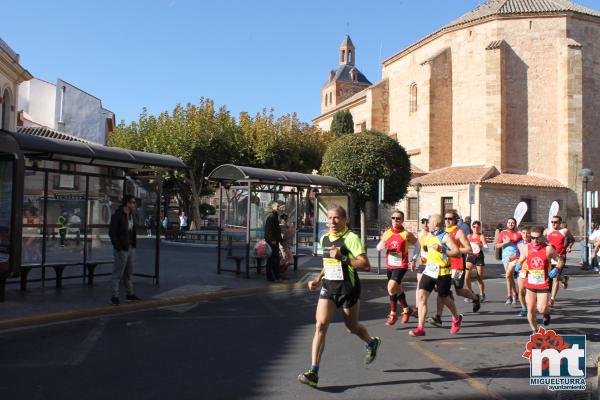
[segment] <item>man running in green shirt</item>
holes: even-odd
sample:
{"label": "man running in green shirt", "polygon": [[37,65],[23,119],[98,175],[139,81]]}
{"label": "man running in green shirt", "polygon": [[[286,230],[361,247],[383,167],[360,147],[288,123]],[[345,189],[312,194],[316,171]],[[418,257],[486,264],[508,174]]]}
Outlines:
{"label": "man running in green shirt", "polygon": [[317,387],[319,366],[324,349],[327,330],[337,308],[342,307],[345,325],[349,332],[358,336],[366,343],[367,353],[364,362],[368,364],[374,361],[381,343],[378,337],[371,337],[366,328],[358,322],[358,318],[360,306],[360,283],[357,270],[370,271],[370,264],[359,237],[348,229],[347,224],[348,220],[346,211],[342,206],[333,205],[328,208],[327,219],[329,230],[321,239],[321,247],[323,251],[323,268],[318,277],[308,283],[309,290],[314,290],[322,282],[316,313],[316,329],[312,344],[312,357],[310,369],[298,376],[299,381],[313,387]]}

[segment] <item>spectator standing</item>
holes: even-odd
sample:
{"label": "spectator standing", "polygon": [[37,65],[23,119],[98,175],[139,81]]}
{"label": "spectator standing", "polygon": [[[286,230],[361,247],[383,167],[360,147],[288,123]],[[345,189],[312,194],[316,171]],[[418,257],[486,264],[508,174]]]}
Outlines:
{"label": "spectator standing", "polygon": [[127,194],[123,199],[122,204],[111,217],[109,235],[113,246],[114,264],[111,282],[112,294],[111,303],[116,306],[120,305],[119,290],[120,283],[123,279],[127,291],[126,300],[131,301],[141,300],[134,293],[132,278],[135,252],[136,246],[136,229],[135,220],[133,215],[136,205],[135,197]]}
{"label": "spectator standing", "polygon": [[187,231],[188,227],[188,218],[184,211],[181,211],[181,213],[179,217],[180,225],[180,234],[183,236],[185,236],[185,232]]}
{"label": "spectator standing", "polygon": [[60,239],[60,246],[64,248],[66,241],[66,236],[68,228],[68,224],[67,220],[68,218],[68,214],[65,210],[62,215],[60,215],[57,222]]}
{"label": "spectator standing", "polygon": [[269,214],[265,221],[265,240],[271,248],[271,255],[268,259],[266,265],[266,273],[268,281],[277,281],[281,279],[280,274],[280,261],[279,246],[282,241],[282,235],[279,223],[279,217],[278,213],[279,205],[277,202],[273,202],[269,210],[268,209]]}

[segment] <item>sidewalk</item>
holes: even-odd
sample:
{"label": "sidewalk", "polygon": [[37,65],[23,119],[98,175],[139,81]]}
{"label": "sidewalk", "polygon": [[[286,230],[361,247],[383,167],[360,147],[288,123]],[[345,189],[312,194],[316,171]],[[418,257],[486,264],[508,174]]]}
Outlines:
{"label": "sidewalk", "polygon": [[[157,307],[172,306],[224,296],[235,296],[278,291],[292,290],[305,287],[307,281],[317,274],[321,269],[320,258],[310,256],[300,258],[298,272],[288,272],[289,280],[279,284],[267,282],[264,270],[258,276],[255,270],[251,270],[251,278],[247,279],[245,274],[236,275],[230,272],[216,273],[217,250],[211,245],[188,245],[163,242],[161,248],[160,286],[154,286],[150,278],[134,277],[135,292],[144,301],[136,303],[125,303],[118,307],[110,305],[111,291],[108,276],[96,277],[94,286],[90,287],[82,283],[81,279],[63,280],[63,289],[55,289],[53,281],[47,281],[45,288],[38,283],[29,284],[27,292],[20,292],[17,284],[6,285],[6,302],[0,304],[0,329],[35,324],[121,312],[127,312]],[[154,241],[140,238],[135,269],[137,273],[153,273]],[[374,245],[370,242],[368,252],[372,267],[371,273],[360,273],[362,282],[386,282],[385,259],[381,257],[381,275],[377,274],[378,257]],[[485,279],[502,277],[504,271],[500,262],[494,259],[494,254],[490,251],[486,255],[487,266],[485,272]],[[598,276],[597,271],[580,271],[578,247],[569,256],[567,274]],[[82,273],[79,269],[66,269],[65,277]],[[416,274],[410,273],[405,276],[405,282],[416,282]],[[106,265],[97,272],[104,273],[112,271],[112,266]],[[228,268],[234,268],[233,262],[222,257]],[[303,246],[299,252],[309,254],[311,249]],[[32,271],[29,277],[34,278],[39,271]],[[48,277],[53,277],[53,271],[48,270]],[[125,296],[124,290],[121,295],[122,302]]]}

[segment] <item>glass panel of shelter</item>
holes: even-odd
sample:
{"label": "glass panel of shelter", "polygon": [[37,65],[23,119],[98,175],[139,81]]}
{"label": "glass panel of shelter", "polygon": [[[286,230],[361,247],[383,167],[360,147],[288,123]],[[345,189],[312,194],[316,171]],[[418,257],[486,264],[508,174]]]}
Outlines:
{"label": "glass panel of shelter", "polygon": [[42,171],[37,171],[27,170],[25,173],[22,224],[22,263],[26,264],[30,263],[35,264],[41,264],[43,260],[44,238],[43,232],[45,209],[45,183],[46,173]]}
{"label": "glass panel of shelter", "polygon": [[0,233],[0,261],[8,261],[9,257],[11,231],[13,182],[13,175],[14,161],[7,158],[0,158]]}

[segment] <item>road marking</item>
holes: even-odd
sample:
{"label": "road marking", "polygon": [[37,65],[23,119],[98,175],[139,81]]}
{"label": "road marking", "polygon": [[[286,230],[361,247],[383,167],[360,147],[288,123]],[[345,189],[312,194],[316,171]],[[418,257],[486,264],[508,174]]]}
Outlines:
{"label": "road marking", "polygon": [[82,363],[93,349],[102,335],[106,326],[106,322],[104,318],[100,318],[99,322],[83,341],[80,348],[74,355],[70,360],[69,363],[72,366],[76,366]]}
{"label": "road marking", "polygon": [[506,400],[504,397],[488,388],[487,386],[471,376],[467,373],[441,357],[425,349],[417,342],[412,341],[408,343],[416,350],[430,359],[441,367],[450,371],[457,375],[473,388],[481,392],[488,397],[499,400]]}

